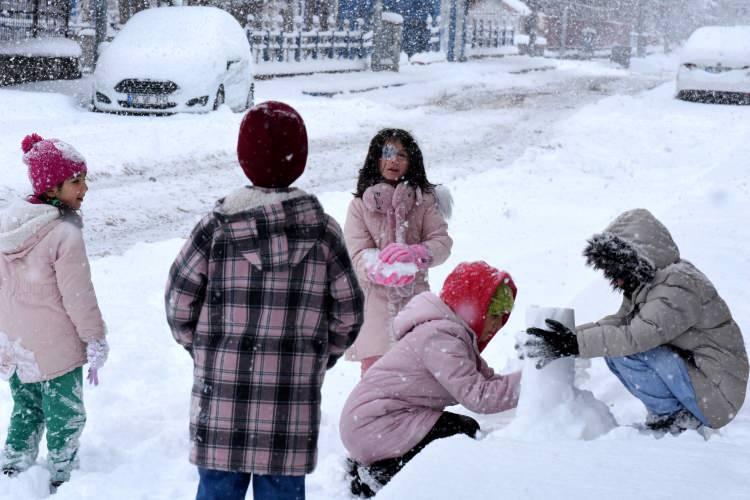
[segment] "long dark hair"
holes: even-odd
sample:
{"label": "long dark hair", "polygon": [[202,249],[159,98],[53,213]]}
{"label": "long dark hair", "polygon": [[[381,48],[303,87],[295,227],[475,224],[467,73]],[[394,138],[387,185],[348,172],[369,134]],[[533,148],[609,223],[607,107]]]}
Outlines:
{"label": "long dark hair", "polygon": [[426,176],[422,153],[417,143],[410,133],[401,129],[387,128],[379,131],[373,138],[370,143],[368,152],[363,166],[359,171],[356,191],[353,196],[361,198],[366,189],[383,181],[379,167],[379,161],[382,155],[382,150],[387,140],[395,140],[399,141],[407,153],[409,161],[409,166],[404,176],[404,180],[426,192],[432,191],[436,186],[429,182]]}

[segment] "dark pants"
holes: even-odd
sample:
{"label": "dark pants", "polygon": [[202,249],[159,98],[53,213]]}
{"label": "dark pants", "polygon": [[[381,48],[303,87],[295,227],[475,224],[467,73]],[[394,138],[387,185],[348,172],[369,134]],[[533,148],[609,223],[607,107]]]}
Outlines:
{"label": "dark pants", "polygon": [[207,469],[198,467],[200,479],[196,500],[244,500],[251,478],[253,483],[253,500],[305,500],[305,476],[262,475],[238,472],[232,472]]}
{"label": "dark pants", "polygon": [[[435,440],[461,434],[474,438],[480,427],[478,423],[473,418],[466,416],[444,411],[427,435],[416,445],[402,456],[378,461],[368,466],[363,466],[352,461],[350,474],[354,476],[350,486],[353,494],[369,498],[373,496],[379,488],[388,483],[393,477],[398,472],[412,459],[430,443]],[[365,469],[370,478],[366,479],[361,476],[359,470]],[[371,484],[373,479],[378,485]]]}

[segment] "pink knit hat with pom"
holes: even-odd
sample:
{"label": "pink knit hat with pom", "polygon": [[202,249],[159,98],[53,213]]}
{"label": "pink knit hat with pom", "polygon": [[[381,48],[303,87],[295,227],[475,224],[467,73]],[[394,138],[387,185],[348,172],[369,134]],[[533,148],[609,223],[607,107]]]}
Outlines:
{"label": "pink knit hat with pom", "polygon": [[84,157],[70,145],[57,139],[45,139],[34,133],[25,137],[22,142],[23,160],[28,167],[28,175],[33,187],[34,195],[37,196],[69,179],[78,175],[87,173],[87,168]]}

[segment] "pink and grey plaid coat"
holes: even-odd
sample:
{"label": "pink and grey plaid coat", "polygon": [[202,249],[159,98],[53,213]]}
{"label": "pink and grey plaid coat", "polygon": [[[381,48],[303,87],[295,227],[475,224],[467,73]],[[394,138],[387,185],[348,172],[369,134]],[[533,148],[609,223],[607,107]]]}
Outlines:
{"label": "pink and grey plaid coat", "polygon": [[321,388],[326,369],[331,368],[357,335],[363,319],[363,297],[344,244],[340,227],[322,208],[316,198],[297,189],[266,189],[254,187],[240,189],[217,203],[217,207],[198,223],[172,266],[166,290],[166,314],[175,340],[190,351],[195,362],[190,427],[192,443],[191,462],[204,468],[262,474],[305,475],[315,468],[320,417]]}

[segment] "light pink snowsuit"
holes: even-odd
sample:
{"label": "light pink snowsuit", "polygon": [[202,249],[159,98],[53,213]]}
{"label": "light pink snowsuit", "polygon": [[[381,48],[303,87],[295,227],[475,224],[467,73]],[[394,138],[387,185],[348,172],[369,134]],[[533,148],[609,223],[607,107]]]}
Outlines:
{"label": "light pink snowsuit", "polygon": [[343,443],[353,459],[365,465],[387,458],[399,457],[419,443],[435,424],[445,407],[460,403],[469,410],[479,413],[495,413],[516,407],[521,373],[497,375],[480,356],[474,331],[432,292],[424,292],[412,299],[395,319],[394,326],[397,344],[366,372],[345,403],[340,420],[340,432]]}

